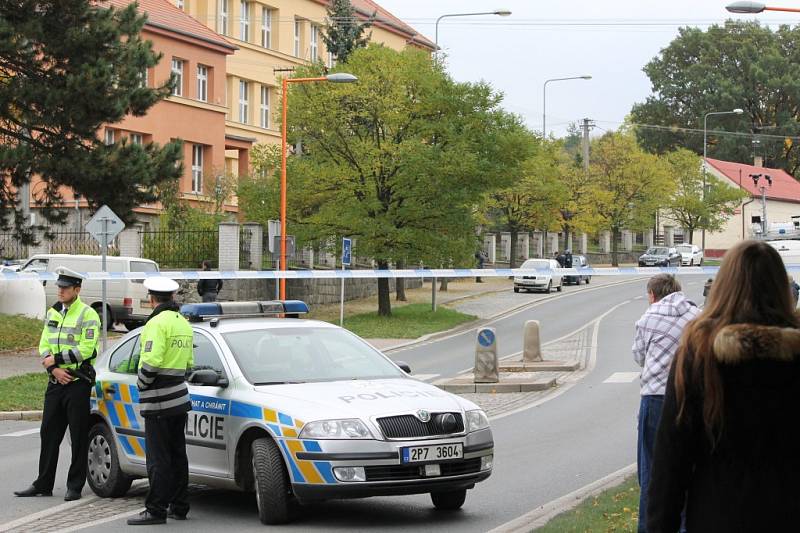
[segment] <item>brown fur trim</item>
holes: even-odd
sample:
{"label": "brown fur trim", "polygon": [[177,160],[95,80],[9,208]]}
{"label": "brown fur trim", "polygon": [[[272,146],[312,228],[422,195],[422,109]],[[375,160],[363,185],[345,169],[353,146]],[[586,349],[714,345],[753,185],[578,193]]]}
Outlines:
{"label": "brown fur trim", "polygon": [[751,324],[737,324],[727,326],[721,329],[714,340],[713,349],[717,361],[724,364],[733,364],[758,359],[769,359],[788,362],[794,360],[796,356],[800,355],[800,330],[793,328],[784,328]]}

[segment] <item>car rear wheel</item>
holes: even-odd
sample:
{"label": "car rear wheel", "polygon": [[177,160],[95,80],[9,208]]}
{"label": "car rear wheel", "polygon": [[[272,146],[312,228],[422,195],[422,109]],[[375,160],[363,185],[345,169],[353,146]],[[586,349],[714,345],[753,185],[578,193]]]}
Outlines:
{"label": "car rear wheel", "polygon": [[515,293],[519,293],[520,291],[521,290],[517,287],[513,287],[515,288],[513,289]]}
{"label": "car rear wheel", "polygon": [[586,284],[589,284],[590,283],[590,279],[592,278],[588,277],[587,277],[585,281]]}
{"label": "car rear wheel", "polygon": [[280,452],[274,441],[268,437],[255,440],[252,444],[252,464],[256,497],[260,521],[267,525],[283,524],[289,522],[293,503],[288,475]]}
{"label": "car rear wheel", "polygon": [[105,423],[97,423],[90,429],[89,436],[87,480],[90,487],[94,493],[103,498],[114,498],[124,496],[130,488],[133,478],[125,474],[121,469],[116,447],[111,431]]}
{"label": "car rear wheel", "polygon": [[467,489],[459,489],[459,490],[440,492],[433,492],[430,494],[432,502],[436,509],[443,510],[457,510],[461,508],[465,502]]}
{"label": "car rear wheel", "polygon": [[562,292],[563,284],[563,279],[562,281],[556,288],[557,292]]}

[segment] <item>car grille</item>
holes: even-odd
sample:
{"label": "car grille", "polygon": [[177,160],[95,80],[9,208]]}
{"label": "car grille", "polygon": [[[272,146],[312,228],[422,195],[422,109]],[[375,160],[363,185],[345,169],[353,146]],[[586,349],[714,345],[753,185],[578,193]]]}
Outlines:
{"label": "car grille", "polygon": [[[426,479],[426,476],[423,475],[424,467],[419,465],[389,465],[385,466],[365,466],[366,481],[370,482],[383,481],[396,481]],[[481,463],[481,458],[475,458],[459,461],[440,463],[441,476],[455,476],[467,474],[476,473],[480,471]]]}
{"label": "car grille", "polygon": [[522,279],[530,279],[535,280],[536,278],[536,276],[523,276]]}
{"label": "car grille", "polygon": [[385,437],[393,439],[414,438],[460,433],[464,431],[464,425],[461,413],[450,413],[455,417],[456,423],[456,429],[447,433],[440,423],[440,415],[446,413],[431,413],[431,418],[429,422],[423,422],[413,415],[402,415],[382,418],[378,418],[377,421]]}

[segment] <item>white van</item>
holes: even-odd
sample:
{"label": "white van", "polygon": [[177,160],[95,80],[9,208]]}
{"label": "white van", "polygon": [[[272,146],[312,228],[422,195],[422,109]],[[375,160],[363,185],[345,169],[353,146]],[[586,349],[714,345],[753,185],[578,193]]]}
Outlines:
{"label": "white van", "polygon": [[[107,312],[110,317],[109,324],[121,323],[130,330],[143,324],[152,311],[147,292],[143,285],[143,280],[124,280],[108,280],[106,284],[107,298]],[[102,272],[102,256],[57,254],[36,254],[29,259],[20,270],[32,272],[52,272],[59,267],[65,267],[80,272]],[[106,256],[107,272],[158,272],[158,265],[153,261],[141,258]],[[102,289],[100,280],[85,280],[82,285],[80,297],[83,302],[93,307],[102,318]],[[54,283],[44,281],[47,306],[52,306],[57,300],[57,289]]]}
{"label": "white van", "polygon": [[785,240],[765,241],[770,245],[778,251],[786,265],[795,265],[800,264],[800,240],[789,239]]}

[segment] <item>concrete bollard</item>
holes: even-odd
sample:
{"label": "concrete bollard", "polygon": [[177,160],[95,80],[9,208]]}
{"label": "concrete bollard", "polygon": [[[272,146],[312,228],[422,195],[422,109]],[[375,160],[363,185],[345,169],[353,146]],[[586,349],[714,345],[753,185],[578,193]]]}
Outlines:
{"label": "concrete bollard", "polygon": [[540,335],[540,323],[536,320],[528,320],[524,326],[523,351],[523,363],[540,362],[543,360],[542,355]]}
{"label": "concrete bollard", "polygon": [[495,328],[486,327],[479,330],[477,335],[476,344],[474,372],[474,383],[497,383],[499,379],[496,333]]}

